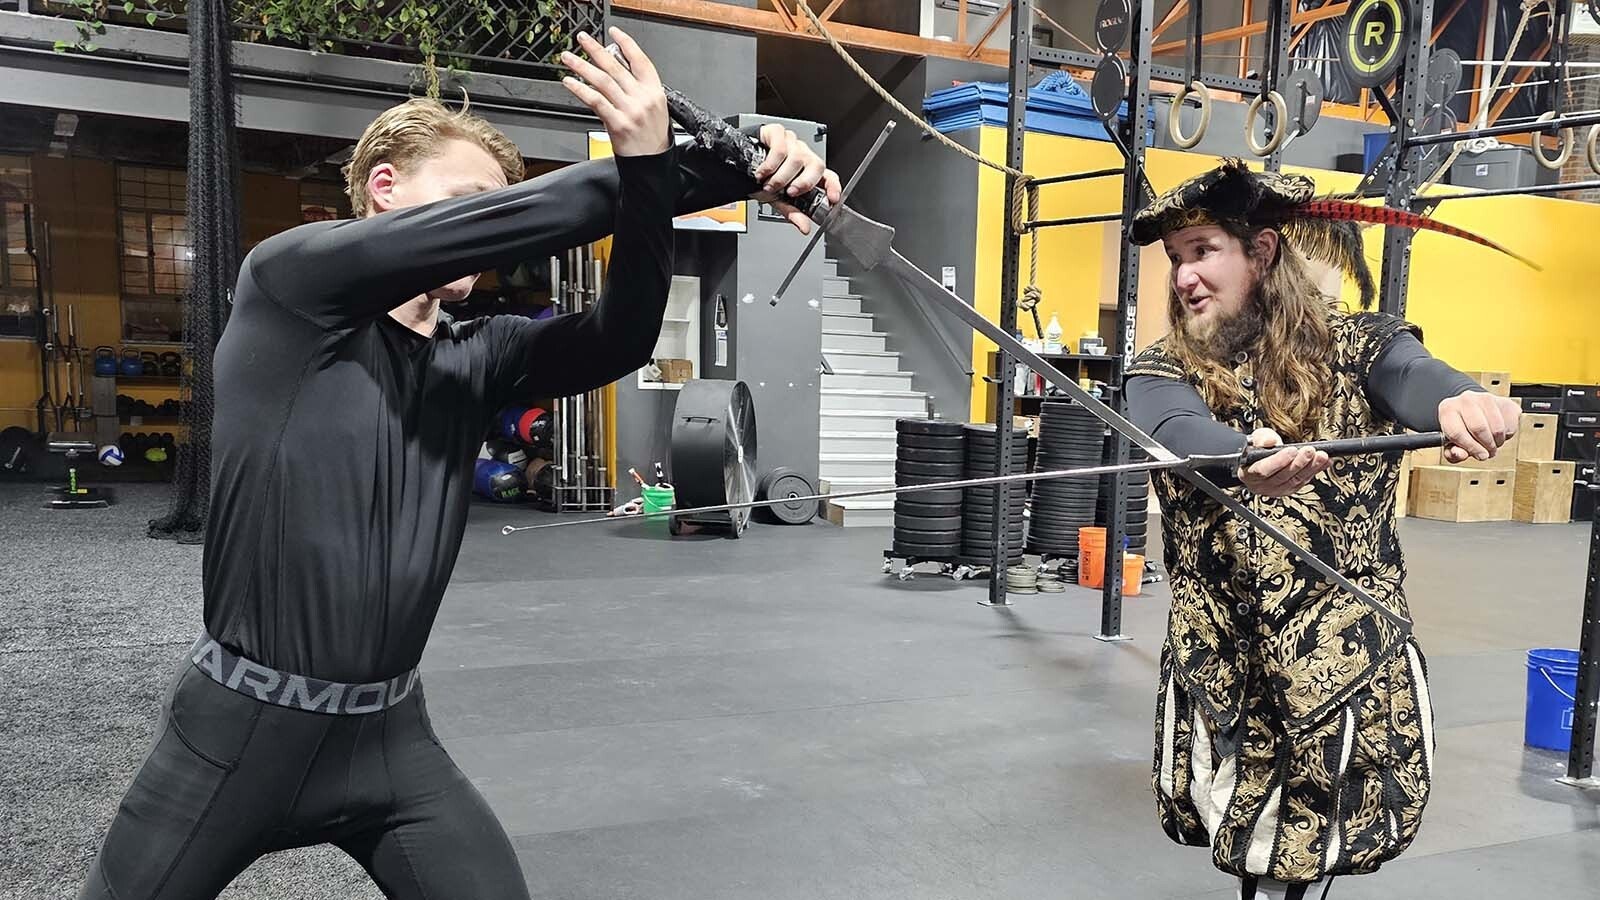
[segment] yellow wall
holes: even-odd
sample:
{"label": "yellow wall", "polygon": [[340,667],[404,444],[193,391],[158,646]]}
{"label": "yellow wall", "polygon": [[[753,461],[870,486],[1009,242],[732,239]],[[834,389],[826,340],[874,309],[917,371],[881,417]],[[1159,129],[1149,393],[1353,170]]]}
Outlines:
{"label": "yellow wall", "polygon": [[[72,306],[76,315],[79,344],[91,350],[101,344],[121,349],[121,318],[114,183],[115,167],[110,161],[30,156],[34,202],[40,219],[49,224],[53,263],[50,273],[56,303],[62,314],[61,335],[66,338],[66,309]],[[243,178],[243,225],[247,247],[300,222],[298,182],[274,176],[250,174]],[[40,394],[38,349],[33,342],[0,340],[0,428],[12,425],[34,428],[33,407]],[[123,385],[119,392],[157,404],[177,393],[171,387]]]}
{"label": "yellow wall", "polygon": [[[1538,262],[1541,271],[1467,241],[1429,232],[1414,240],[1407,317],[1423,328],[1430,351],[1460,369],[1510,371],[1517,382],[1600,383],[1600,307],[1596,307],[1596,267],[1592,236],[1600,233],[1600,205],[1526,195],[1444,202],[1435,215],[1440,220],[1488,237]],[[1050,228],[1042,233],[1040,251],[1041,323],[1057,314],[1067,341],[1097,327],[1100,306],[1116,304],[1119,226],[1113,223]],[[1004,229],[1004,175],[986,167],[979,169],[975,305],[986,316],[997,319]],[[1025,143],[1026,170],[1039,176],[1119,166],[1121,154],[1108,142],[1029,133]],[[1041,188],[1041,219],[1114,212],[1121,206],[1121,178],[1106,178]],[[1142,249],[1137,344],[1142,347],[1166,332],[1165,295],[1167,264],[1158,247]],[[1150,149],[1146,164],[1153,187],[1160,192],[1216,164],[1212,156]],[[1306,169],[1323,192],[1353,189],[1359,175]],[[983,128],[979,148],[987,160],[1005,161],[1005,132],[1000,128]],[[1383,228],[1366,229],[1367,257],[1376,279],[1381,265]],[[974,382],[970,417],[989,420],[983,382]],[[974,371],[984,372],[993,343],[976,335],[973,346]],[[1018,326],[1028,338],[1035,336],[1031,317],[1021,313]],[[1021,284],[1027,283],[1028,245],[1024,239]],[[1344,296],[1353,305],[1357,293],[1347,281]]]}

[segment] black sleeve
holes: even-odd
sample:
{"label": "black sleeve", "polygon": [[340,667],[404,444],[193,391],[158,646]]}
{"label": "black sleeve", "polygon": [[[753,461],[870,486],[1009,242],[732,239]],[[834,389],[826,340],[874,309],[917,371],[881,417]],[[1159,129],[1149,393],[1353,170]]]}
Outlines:
{"label": "black sleeve", "polygon": [[1438,406],[1443,400],[1471,390],[1483,390],[1480,385],[1429,354],[1420,341],[1411,333],[1399,332],[1390,339],[1368,373],[1367,390],[1369,398],[1378,411],[1414,431],[1427,432],[1439,430]]}
{"label": "black sleeve", "polygon": [[[245,265],[268,295],[325,328],[336,329],[387,313],[413,297],[464,276],[547,256],[607,236],[615,224],[622,161],[609,158],[579,163],[512,186],[359,219],[300,226],[265,240],[248,255]],[[704,152],[675,147],[663,153],[677,169],[677,193],[671,209],[680,215],[749,197],[758,187],[747,177]]]}
{"label": "black sleeve", "polygon": [[677,174],[667,156],[618,158],[621,186],[615,217],[614,239],[602,293],[596,304],[585,311],[538,321],[518,316],[494,316],[487,335],[492,387],[501,399],[509,395],[545,397],[569,396],[610,383],[648,363],[661,329],[674,263],[673,200],[677,193]]}
{"label": "black sleeve", "polygon": [[[1178,456],[1236,454],[1247,444],[1247,435],[1216,420],[1194,387],[1185,381],[1157,376],[1133,376],[1125,382],[1126,400],[1130,419],[1142,430]],[[1207,470],[1205,474],[1222,487],[1238,484],[1233,471]]]}

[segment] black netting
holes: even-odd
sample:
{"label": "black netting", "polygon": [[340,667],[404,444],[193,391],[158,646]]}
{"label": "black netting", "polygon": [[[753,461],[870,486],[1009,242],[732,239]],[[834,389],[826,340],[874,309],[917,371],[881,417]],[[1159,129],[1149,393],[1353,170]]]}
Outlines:
{"label": "black netting", "polygon": [[214,412],[213,355],[227,317],[240,259],[239,167],[227,0],[192,0],[189,5],[190,59],[189,84],[191,102],[187,176],[189,225],[193,255],[190,285],[184,304],[183,328],[187,366],[181,383],[182,421],[189,437],[178,453],[171,509],[165,517],[150,521],[149,536],[196,544],[203,540],[208,517],[212,427]]}

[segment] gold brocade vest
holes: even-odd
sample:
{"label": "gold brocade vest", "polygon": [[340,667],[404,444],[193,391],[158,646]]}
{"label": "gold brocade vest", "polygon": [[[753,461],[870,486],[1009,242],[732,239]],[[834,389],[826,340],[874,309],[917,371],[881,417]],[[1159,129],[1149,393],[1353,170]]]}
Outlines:
{"label": "gold brocade vest", "polygon": [[[1290,734],[1312,727],[1370,679],[1378,665],[1396,651],[1409,633],[1330,583],[1311,568],[1179,477],[1159,472],[1153,479],[1162,511],[1164,561],[1169,571],[1172,599],[1167,640],[1175,674],[1222,735],[1233,733],[1246,696],[1264,694],[1276,706]],[[1260,497],[1239,486],[1226,489],[1396,613],[1410,618],[1402,587],[1405,570],[1398,539],[1395,500],[1402,459],[1400,453],[1337,458],[1307,486],[1284,498]],[[1369,370],[1389,340],[1402,330],[1421,333],[1398,317],[1374,313],[1331,315],[1333,342],[1332,389],[1313,438],[1318,440],[1396,433],[1401,428],[1370,403],[1365,388]],[[1247,434],[1268,424],[1261,413],[1249,354],[1239,353],[1233,361],[1247,400],[1237,407],[1211,410],[1218,421]],[[1197,381],[1168,355],[1160,340],[1134,359],[1127,374]]]}

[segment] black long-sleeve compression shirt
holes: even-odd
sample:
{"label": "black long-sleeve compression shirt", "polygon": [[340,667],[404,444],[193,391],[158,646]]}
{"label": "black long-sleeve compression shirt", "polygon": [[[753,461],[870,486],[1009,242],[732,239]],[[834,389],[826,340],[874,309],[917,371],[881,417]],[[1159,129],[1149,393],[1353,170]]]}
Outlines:
{"label": "black long-sleeve compression shirt", "polygon": [[[391,678],[417,665],[459,550],[467,515],[474,460],[492,415],[515,396],[563,396],[604,385],[645,364],[659,333],[673,266],[671,217],[748,196],[755,185],[705,154],[676,148],[658,155],[585,162],[506,188],[350,221],[308,224],[265,240],[249,254],[241,268],[230,318],[216,351],[212,494],[203,564],[206,630],[237,654],[285,671],[344,683]],[[551,255],[615,232],[615,242],[602,299],[590,310],[539,321],[503,315],[457,322],[444,315],[431,338],[405,327],[387,314],[412,298],[468,274]]]}
{"label": "black long-sleeve compression shirt", "polygon": [[[1398,331],[1383,349],[1367,375],[1367,393],[1373,404],[1407,428],[1421,432],[1439,430],[1438,404],[1465,391],[1482,389],[1478,384],[1431,355],[1413,334]],[[1125,387],[1130,420],[1178,456],[1231,454],[1241,451],[1249,436],[1216,420],[1195,388],[1186,382],[1154,376],[1136,376],[1128,379]],[[1220,484],[1238,484],[1232,473],[1216,472],[1213,479]]]}

